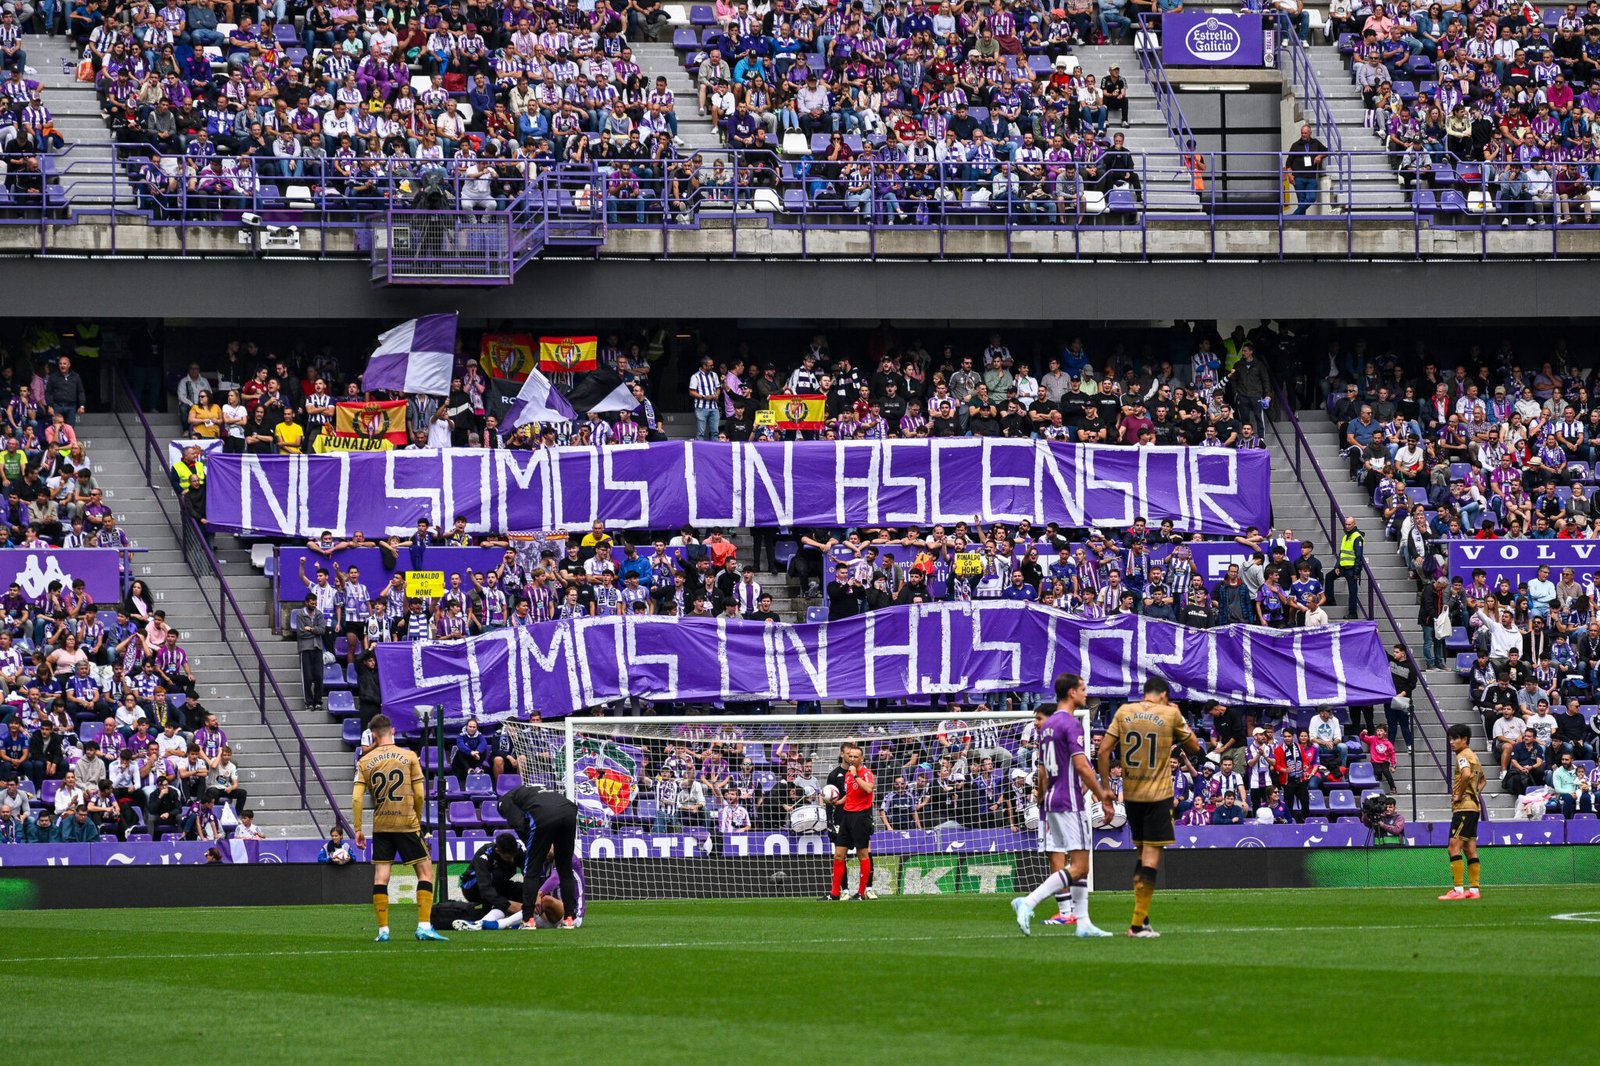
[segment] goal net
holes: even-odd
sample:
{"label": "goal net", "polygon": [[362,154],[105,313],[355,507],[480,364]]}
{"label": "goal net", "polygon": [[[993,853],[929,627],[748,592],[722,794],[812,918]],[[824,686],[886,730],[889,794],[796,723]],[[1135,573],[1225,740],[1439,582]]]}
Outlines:
{"label": "goal net", "polygon": [[[596,899],[666,899],[795,896],[821,897],[829,892],[833,846],[827,835],[826,785],[846,742],[858,744],[876,779],[871,888],[876,895],[1026,892],[1048,871],[1045,858],[1036,852],[1038,813],[1034,800],[1035,728],[1032,714],[979,712],[963,715],[868,714],[717,717],[573,718],[541,723],[505,722],[523,781],[564,790],[580,807],[580,842],[587,891]],[[850,856],[845,890],[858,890],[859,864]]]}

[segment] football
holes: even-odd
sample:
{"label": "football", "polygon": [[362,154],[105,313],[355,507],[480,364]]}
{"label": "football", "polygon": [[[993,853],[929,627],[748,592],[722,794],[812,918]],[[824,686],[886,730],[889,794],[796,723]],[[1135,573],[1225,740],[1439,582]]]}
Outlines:
{"label": "football", "polygon": [[839,790],[836,786],[830,783],[824,785],[821,791],[822,798],[825,802],[832,803],[837,801],[840,795]]}
{"label": "football", "polygon": [[1109,829],[1114,830],[1122,828],[1126,824],[1127,816],[1123,803],[1119,802],[1115,804],[1112,820],[1109,825],[1105,823],[1102,807],[1097,803],[1090,804],[1090,813],[1091,823],[1094,829]]}

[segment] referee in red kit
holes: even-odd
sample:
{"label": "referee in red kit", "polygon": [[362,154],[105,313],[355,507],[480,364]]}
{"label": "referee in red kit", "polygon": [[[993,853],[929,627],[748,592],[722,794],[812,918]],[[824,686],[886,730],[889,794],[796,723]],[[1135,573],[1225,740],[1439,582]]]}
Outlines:
{"label": "referee in red kit", "polygon": [[854,898],[865,901],[871,878],[870,842],[873,830],[873,801],[875,782],[873,771],[863,765],[863,749],[852,743],[844,748],[844,787],[837,831],[834,836],[835,850],[832,874],[832,899],[840,898],[846,874],[846,856],[849,849],[855,848],[859,863],[858,886]]}

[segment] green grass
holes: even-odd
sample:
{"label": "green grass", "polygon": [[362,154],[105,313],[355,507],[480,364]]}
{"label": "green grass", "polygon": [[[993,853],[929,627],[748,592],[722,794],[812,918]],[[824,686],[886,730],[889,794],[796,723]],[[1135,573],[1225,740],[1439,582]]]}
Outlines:
{"label": "green grass", "polygon": [[[5,1062],[23,1064],[80,1061],[90,1047],[114,1048],[117,1065],[198,1061],[234,1063],[381,1062],[415,1063],[690,1062],[718,1066],[752,1063],[1069,1063],[1074,1052],[1122,1062],[1545,1062],[1581,1060],[1600,966],[1596,925],[1550,919],[1556,913],[1600,909],[1600,892],[1586,886],[1489,889],[1479,903],[1438,903],[1435,889],[1158,892],[1152,918],[1163,939],[1082,941],[1052,928],[1021,938],[1004,897],[888,898],[866,904],[770,901],[593,904],[581,931],[453,933],[448,945],[412,941],[413,908],[396,905],[391,944],[371,944],[372,913],[361,907],[0,912],[0,958],[16,995],[4,1025]],[[1100,925],[1121,931],[1131,902],[1127,893],[1096,893],[1091,904]]]}

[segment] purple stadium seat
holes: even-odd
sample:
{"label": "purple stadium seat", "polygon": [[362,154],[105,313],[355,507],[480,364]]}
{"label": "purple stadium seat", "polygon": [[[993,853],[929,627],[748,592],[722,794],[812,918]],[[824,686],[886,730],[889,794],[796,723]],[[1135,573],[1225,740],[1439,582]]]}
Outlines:
{"label": "purple stadium seat", "polygon": [[337,659],[343,661],[348,657],[349,651],[349,638],[342,634],[336,637],[334,644],[334,653]]}
{"label": "purple stadium seat", "polygon": [[1328,810],[1334,815],[1340,817],[1355,817],[1359,813],[1353,794],[1347,790],[1337,790],[1329,793],[1327,799]]}
{"label": "purple stadium seat", "polygon": [[522,786],[523,780],[520,774],[501,774],[496,782],[496,791],[498,795],[505,795]]}
{"label": "purple stadium seat", "polygon": [[446,783],[446,793],[445,797],[447,801],[468,800],[469,795],[459,780],[452,774],[445,774],[444,778]]}
{"label": "purple stadium seat", "polygon": [[465,783],[465,794],[476,799],[494,796],[493,782],[487,773],[473,773],[467,775]]}
{"label": "purple stadium seat", "polygon": [[438,753],[435,747],[429,746],[424,748],[419,752],[422,765],[425,771],[429,773],[435,772],[438,768],[439,764]]}
{"label": "purple stadium seat", "polygon": [[1378,780],[1371,762],[1363,761],[1351,764],[1349,768],[1349,783],[1353,788],[1360,789],[1372,788],[1378,786]]}
{"label": "purple stadium seat", "polygon": [[492,803],[485,803],[482,808],[480,821],[483,827],[491,833],[501,829],[508,828],[508,824],[499,811],[497,805]]}
{"label": "purple stadium seat", "polygon": [[694,29],[680,27],[674,30],[673,43],[675,50],[682,51],[693,51],[699,48],[700,43],[698,35]]}
{"label": "purple stadium seat", "polygon": [[428,799],[425,804],[425,808],[422,821],[427,826],[431,827],[438,825],[438,808],[436,800]]}
{"label": "purple stadium seat", "polygon": [[785,539],[779,541],[774,545],[773,556],[775,567],[781,571],[786,571],[798,551],[798,543],[792,540]]}
{"label": "purple stadium seat", "polygon": [[447,810],[449,826],[466,828],[482,824],[478,812],[476,804],[471,801],[457,801],[449,803]]}
{"label": "purple stadium seat", "polygon": [[38,798],[40,802],[46,806],[53,806],[57,794],[61,785],[61,781],[53,779],[47,779],[42,782]]}
{"label": "purple stadium seat", "polygon": [[86,744],[92,741],[97,743],[103,738],[104,726],[102,722],[91,720],[83,724],[79,730],[79,737],[82,743]]}
{"label": "purple stadium seat", "polygon": [[697,27],[715,26],[716,22],[711,5],[696,4],[690,7],[690,24]]}
{"label": "purple stadium seat", "polygon": [[345,744],[352,746],[358,745],[363,731],[359,717],[348,717],[343,720],[341,731],[341,738]]}
{"label": "purple stadium seat", "polygon": [[1314,814],[1326,814],[1328,809],[1326,800],[1323,793],[1319,790],[1315,789],[1311,789],[1309,793],[1309,811]]}
{"label": "purple stadium seat", "polygon": [[328,693],[327,703],[328,713],[333,716],[343,718],[358,714],[358,710],[353,693],[347,690],[336,690]]}
{"label": "purple stadium seat", "polygon": [[825,607],[818,606],[807,608],[806,617],[806,623],[812,623],[825,622],[827,619],[827,610]]}
{"label": "purple stadium seat", "polygon": [[342,666],[336,663],[325,665],[324,670],[324,688],[329,690],[353,688],[346,678]]}

